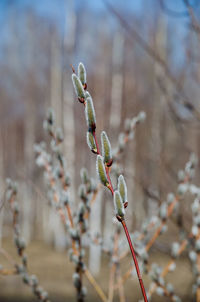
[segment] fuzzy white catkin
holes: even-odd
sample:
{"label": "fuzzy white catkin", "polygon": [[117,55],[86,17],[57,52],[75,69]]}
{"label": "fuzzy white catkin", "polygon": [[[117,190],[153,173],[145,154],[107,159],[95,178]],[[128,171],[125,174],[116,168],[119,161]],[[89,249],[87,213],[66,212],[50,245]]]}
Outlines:
{"label": "fuzzy white catkin", "polygon": [[107,177],[105,168],[102,156],[98,155],[97,156],[96,165],[97,173],[101,182],[104,186],[107,186],[109,184],[108,179]]}
{"label": "fuzzy white catkin", "polygon": [[170,283],[169,282],[166,286],[166,288],[170,294],[173,294],[174,290],[174,288],[172,284]]}
{"label": "fuzzy white catkin", "polygon": [[82,183],[86,184],[89,180],[88,172],[86,168],[84,166],[82,169],[81,167],[80,174]]}
{"label": "fuzzy white catkin", "polygon": [[191,163],[191,164],[196,166],[198,163],[198,158],[195,153],[191,153],[190,156],[189,160]]}
{"label": "fuzzy white catkin", "polygon": [[173,296],[173,301],[176,302],[181,302],[181,300],[178,296],[174,295]]}
{"label": "fuzzy white catkin", "polygon": [[143,111],[141,111],[141,113],[140,111],[137,117],[137,118],[139,122],[143,122],[146,118],[146,113]]}
{"label": "fuzzy white catkin", "polygon": [[108,164],[111,163],[112,159],[112,151],[110,142],[107,135],[105,131],[102,131],[101,134],[101,138],[102,154],[105,164],[106,163]]}
{"label": "fuzzy white catkin", "polygon": [[189,190],[192,195],[200,196],[198,195],[200,195],[200,188],[198,187],[193,184],[192,184],[189,186]]}
{"label": "fuzzy white catkin", "polygon": [[179,195],[183,195],[187,192],[188,188],[188,184],[179,184],[178,189],[178,193]]}
{"label": "fuzzy white catkin", "polygon": [[87,135],[86,139],[87,137],[87,142],[88,146],[92,152],[93,151],[95,153],[97,153],[97,148],[95,140],[93,134],[89,131],[87,131]]}
{"label": "fuzzy white catkin", "polygon": [[198,227],[195,225],[193,225],[192,228],[192,232],[193,236],[197,236],[199,232]]}
{"label": "fuzzy white catkin", "polygon": [[86,83],[86,70],[83,64],[83,63],[80,62],[78,66],[78,76],[80,80],[83,85]]}
{"label": "fuzzy white catkin", "polygon": [[131,119],[127,118],[126,120],[125,118],[124,126],[125,132],[129,133],[131,130]]}
{"label": "fuzzy white catkin", "polygon": [[88,127],[88,130],[95,130],[96,126],[96,119],[94,107],[93,102],[91,97],[88,97],[86,100],[85,111],[85,115]]}
{"label": "fuzzy white catkin", "polygon": [[161,235],[165,233],[166,231],[167,233],[168,227],[165,223],[165,225],[163,225],[160,231],[160,233]]}
{"label": "fuzzy white catkin", "polygon": [[175,195],[173,193],[169,193],[167,196],[167,203],[170,204],[175,200]]}
{"label": "fuzzy white catkin", "polygon": [[90,93],[87,91],[85,91],[85,97],[86,99],[90,97],[91,97]]}
{"label": "fuzzy white catkin", "polygon": [[124,217],[125,213],[124,206],[122,201],[121,196],[119,192],[119,191],[116,190],[114,193],[114,200],[115,214],[121,217],[122,218]]}
{"label": "fuzzy white catkin", "polygon": [[195,251],[190,251],[189,254],[189,258],[191,262],[195,263],[197,259],[197,255]]}
{"label": "fuzzy white catkin", "polygon": [[198,213],[198,215],[194,217],[194,223],[198,226],[200,226],[200,216]]}
{"label": "fuzzy white catkin", "polygon": [[77,75],[73,73],[72,76],[72,80],[73,84],[76,94],[79,98],[83,99],[85,98],[85,94],[83,86],[80,80]]}
{"label": "fuzzy white catkin", "polygon": [[199,253],[200,251],[200,239],[198,239],[197,241],[196,239],[195,248],[196,252]]}
{"label": "fuzzy white catkin", "polygon": [[185,171],[181,170],[179,170],[178,173],[178,181],[182,182],[183,180],[184,182],[185,176]]}
{"label": "fuzzy white catkin", "polygon": [[73,282],[75,287],[78,288],[79,288],[81,284],[80,277],[78,273],[74,273],[73,276]]}
{"label": "fuzzy white catkin", "polygon": [[164,296],[164,291],[162,287],[157,287],[156,292],[159,296]]}
{"label": "fuzzy white catkin", "polygon": [[168,208],[166,203],[164,202],[165,203],[161,204],[159,211],[159,215],[162,220],[163,220],[167,218],[167,210]]}
{"label": "fuzzy white catkin", "polygon": [[174,242],[172,245],[172,249],[171,253],[173,258],[177,258],[179,254],[180,244],[178,242]]}
{"label": "fuzzy white catkin", "polygon": [[169,271],[172,272],[176,269],[176,263],[174,262],[172,262],[169,267]]}
{"label": "fuzzy white catkin", "polygon": [[121,196],[123,203],[127,202],[128,201],[127,198],[127,188],[126,183],[124,179],[123,175],[120,175],[118,178],[118,190]]}
{"label": "fuzzy white catkin", "polygon": [[125,138],[125,134],[124,133],[120,133],[118,139],[119,150],[122,151],[124,150],[125,146],[125,140],[124,142]]}

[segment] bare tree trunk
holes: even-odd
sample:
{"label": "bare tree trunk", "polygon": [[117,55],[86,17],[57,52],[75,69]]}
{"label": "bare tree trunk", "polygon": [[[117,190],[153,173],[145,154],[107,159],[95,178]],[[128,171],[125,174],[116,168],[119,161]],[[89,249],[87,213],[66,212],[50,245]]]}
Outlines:
{"label": "bare tree trunk", "polygon": [[[121,32],[116,32],[114,36],[112,48],[112,74],[111,97],[111,105],[109,125],[110,132],[115,135],[116,139],[118,136],[121,123],[122,109],[122,105],[123,83],[123,76],[122,72],[124,53],[124,37]],[[104,231],[103,229],[104,235],[104,241],[105,245],[108,245],[110,241],[110,238],[113,232],[112,219],[114,215],[113,206],[111,202],[105,202],[105,216]]]}
{"label": "bare tree trunk", "polygon": [[[152,111],[152,130],[151,137],[152,137],[150,149],[150,156],[153,166],[151,172],[151,176],[152,182],[156,185],[151,189],[155,190],[156,194],[160,195],[160,191],[162,187],[163,172],[163,168],[161,165],[165,159],[161,157],[165,156],[164,155],[162,147],[164,137],[161,136],[162,133],[161,130],[163,126],[164,116],[164,110],[166,103],[165,96],[158,86],[158,78],[163,72],[160,66],[155,61],[154,68],[154,98],[153,103],[156,104],[152,106],[153,110]],[[160,56],[164,59],[166,58],[166,45],[167,41],[166,28],[165,20],[158,17],[158,23],[156,35],[155,39],[156,49]],[[150,216],[154,215],[157,210],[158,205],[156,200],[149,199],[148,210],[148,215]]]}
{"label": "bare tree trunk", "polygon": [[61,47],[61,43],[60,34],[55,31],[52,33],[51,46],[51,85],[50,89],[51,91],[51,107],[55,110],[56,124],[59,126],[63,125],[62,124],[63,117],[62,108],[62,79],[61,54],[62,56]]}
{"label": "bare tree trunk", "polygon": [[[65,138],[64,143],[64,152],[67,159],[67,165],[71,180],[70,192],[71,200],[75,200],[75,165],[76,167],[75,158],[75,132],[74,109],[74,97],[72,84],[71,80],[71,76],[70,63],[73,63],[73,55],[75,47],[76,20],[75,8],[74,0],[69,0],[71,1],[66,2],[68,6],[65,22],[65,29],[63,50],[64,54],[64,63],[68,70],[64,70],[63,77],[63,112],[64,134]],[[66,59],[66,54],[69,56]]]}

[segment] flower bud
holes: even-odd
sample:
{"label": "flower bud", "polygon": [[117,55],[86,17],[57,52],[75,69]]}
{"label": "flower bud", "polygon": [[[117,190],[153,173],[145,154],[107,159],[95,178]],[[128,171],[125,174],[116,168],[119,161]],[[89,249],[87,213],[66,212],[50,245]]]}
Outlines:
{"label": "flower bud", "polygon": [[84,66],[83,63],[79,63],[78,68],[78,76],[83,86],[86,84],[86,71]]}
{"label": "flower bud", "polygon": [[183,182],[185,178],[185,171],[181,170],[179,170],[178,173],[178,180],[179,182]]}
{"label": "flower bud", "polygon": [[161,204],[159,211],[159,215],[162,220],[166,220],[167,218],[168,212],[168,208],[166,203],[165,202]]}
{"label": "flower bud", "polygon": [[199,230],[197,225],[193,225],[192,227],[192,231],[191,231],[193,236],[197,236],[199,234]]}
{"label": "flower bud", "polygon": [[167,204],[171,204],[175,199],[175,197],[173,193],[169,193],[167,196]]}
{"label": "flower bud", "polygon": [[97,172],[99,176],[99,178],[101,182],[104,186],[108,186],[109,182],[107,177],[105,167],[104,165],[102,156],[98,155],[97,157],[96,166]]}
{"label": "flower bud", "polygon": [[80,235],[78,231],[79,230],[77,230],[73,228],[71,228],[69,232],[72,239],[76,241],[80,239]]}
{"label": "flower bud", "polygon": [[116,215],[123,219],[123,218],[125,214],[124,206],[122,200],[121,196],[119,192],[120,191],[115,191],[114,194],[114,203],[115,211]]}
{"label": "flower bud", "polygon": [[162,287],[157,287],[156,289],[156,293],[160,296],[164,296],[165,293]]}
{"label": "flower bud", "polygon": [[81,282],[80,277],[78,273],[74,273],[73,276],[73,280],[74,286],[78,289],[80,289],[81,285]]}
{"label": "flower bud", "polygon": [[177,258],[179,255],[180,244],[178,242],[174,242],[172,245],[172,249],[171,253],[173,258]]}
{"label": "flower bud", "polygon": [[112,152],[110,142],[107,135],[105,131],[102,131],[101,133],[101,137],[102,153],[104,161],[107,165],[107,166],[111,166],[112,162]]}
{"label": "flower bud", "polygon": [[86,297],[87,293],[87,288],[86,287],[82,287],[81,290],[81,295],[84,297]]}
{"label": "flower bud", "polygon": [[199,253],[200,253],[200,239],[198,239],[197,241],[196,239],[195,248],[196,252]]}
{"label": "flower bud", "polygon": [[192,166],[196,166],[198,163],[198,158],[195,153],[192,153],[191,152],[190,157],[189,159],[192,165]]}
{"label": "flower bud", "polygon": [[81,179],[83,184],[87,184],[89,182],[89,178],[87,169],[86,168],[82,168],[80,172]]}
{"label": "flower bud", "polygon": [[127,188],[126,183],[124,179],[123,175],[120,175],[118,178],[118,190],[121,196],[123,204],[124,203],[126,203],[128,201],[127,196]]}
{"label": "flower bud", "polygon": [[197,255],[195,251],[190,251],[189,254],[189,258],[191,262],[195,263],[197,260]]}
{"label": "flower bud", "polygon": [[64,139],[63,132],[61,128],[57,128],[56,131],[56,138],[59,143],[63,142]]}
{"label": "flower bud", "polygon": [[85,97],[86,99],[90,97],[91,99],[91,96],[89,92],[87,90],[85,93]]}
{"label": "flower bud", "polygon": [[53,124],[55,120],[55,116],[54,112],[52,108],[49,108],[47,112],[47,120],[48,124],[53,125]]}
{"label": "flower bud", "polygon": [[87,200],[87,197],[86,188],[84,184],[81,184],[79,187],[78,193],[80,198],[84,200]]}
{"label": "flower bud", "polygon": [[60,199],[61,201],[65,206],[68,205],[69,201],[69,195],[67,191],[63,190],[62,190]]}
{"label": "flower bud", "polygon": [[20,213],[19,212],[19,206],[17,201],[14,201],[13,206],[13,210],[15,213],[16,214]]}
{"label": "flower bud", "polygon": [[24,283],[27,284],[29,284],[30,280],[30,279],[27,273],[24,273],[22,278]]}
{"label": "flower bud", "polygon": [[169,268],[169,272],[173,272],[176,268],[176,263],[174,261],[170,264]]}
{"label": "flower bud", "polygon": [[65,176],[64,181],[66,186],[69,186],[71,183],[70,177],[69,173],[66,173]]}
{"label": "flower bud", "polygon": [[89,193],[94,192],[96,192],[97,188],[97,186],[96,181],[92,178],[90,178],[88,184],[88,188],[87,192]]}
{"label": "flower bud", "polygon": [[124,150],[125,146],[125,134],[124,133],[120,133],[118,138],[119,150],[121,152]]}
{"label": "flower bud", "polygon": [[126,133],[130,133],[131,129],[131,121],[128,117],[126,120],[125,118],[124,127]]}
{"label": "flower bud", "polygon": [[174,288],[172,284],[170,283],[169,282],[166,286],[167,291],[171,294],[175,293],[174,292]]}
{"label": "flower bud", "polygon": [[31,282],[34,287],[38,285],[38,280],[36,276],[35,275],[31,275],[30,280],[31,278]]}
{"label": "flower bud", "polygon": [[96,128],[96,119],[95,112],[92,99],[90,96],[88,99],[87,97],[85,108],[85,114],[88,127],[88,130],[93,132]]}
{"label": "flower bud", "polygon": [[88,146],[92,152],[96,154],[97,152],[97,148],[95,140],[93,134],[89,131],[87,131],[87,142]]}
{"label": "flower bud", "polygon": [[177,295],[173,295],[173,301],[176,302],[181,302],[181,300]]}
{"label": "flower bud", "polygon": [[73,73],[72,76],[72,80],[74,87],[75,91],[77,95],[80,100],[84,100],[85,98],[85,94],[83,86],[80,80],[77,76],[77,75]]}
{"label": "flower bud", "polygon": [[188,188],[188,184],[179,184],[178,189],[178,194],[182,196],[183,195],[187,192]]}
{"label": "flower bud", "polygon": [[144,121],[146,118],[146,113],[143,111],[139,112],[139,113],[137,117],[138,122],[144,122]]}

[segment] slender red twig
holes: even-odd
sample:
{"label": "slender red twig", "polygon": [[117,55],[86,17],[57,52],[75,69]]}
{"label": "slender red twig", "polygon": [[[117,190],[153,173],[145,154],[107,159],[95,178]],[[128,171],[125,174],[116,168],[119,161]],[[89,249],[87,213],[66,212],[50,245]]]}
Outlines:
{"label": "slender red twig", "polygon": [[96,131],[94,130],[92,133],[94,138],[97,149],[97,154],[101,154],[99,146],[96,135]]}
{"label": "slender red twig", "polygon": [[[137,274],[141,289],[143,297],[145,302],[149,302],[148,301],[142,278],[141,276],[139,267],[138,262],[137,260],[135,251],[132,244],[128,229],[126,225],[126,224],[125,220],[121,220],[121,222],[125,232],[129,245],[133,259],[135,266]],[[109,183],[109,188],[112,194],[113,196],[114,194],[114,190],[111,179],[110,178],[109,167],[106,167],[106,173]],[[96,132],[94,131],[93,130],[93,134],[97,148],[97,154],[101,154],[100,151],[98,143],[96,136]]]}
{"label": "slender red twig", "polygon": [[[139,266],[137,261],[136,254],[133,247],[129,233],[129,232],[124,219],[120,219],[120,223],[121,222],[125,232],[129,245],[134,262],[137,273],[138,278],[140,285],[143,297],[145,302],[149,302],[148,301],[142,278],[140,273]],[[114,190],[111,179],[110,178],[110,169],[107,165],[106,168],[106,173],[108,180],[109,184],[108,188],[110,189],[112,195],[114,195]],[[92,132],[95,142],[97,149],[97,154],[101,155],[100,149],[99,147],[95,129]],[[85,103],[84,104],[85,106]]]}
{"label": "slender red twig", "polygon": [[149,302],[148,301],[146,293],[144,286],[143,281],[141,276],[139,267],[135,252],[134,248],[133,247],[131,239],[129,233],[128,228],[127,228],[125,220],[121,220],[121,223],[124,229],[129,245],[134,262],[137,274],[141,289],[143,296],[145,302]]}

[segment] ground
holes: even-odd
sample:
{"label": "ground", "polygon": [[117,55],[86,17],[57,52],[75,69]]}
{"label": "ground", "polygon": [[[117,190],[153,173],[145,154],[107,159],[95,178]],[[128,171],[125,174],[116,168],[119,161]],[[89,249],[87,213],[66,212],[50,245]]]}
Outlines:
{"label": "ground", "polygon": [[[27,247],[27,251],[29,263],[29,270],[31,274],[35,274],[38,276],[41,286],[48,291],[51,301],[62,302],[66,301],[70,302],[74,302],[76,301],[74,288],[72,282],[72,275],[74,268],[73,264],[69,261],[67,253],[64,251],[56,251],[51,247],[39,241],[34,241]],[[24,284],[19,276],[0,276],[0,302],[33,302],[38,300],[33,295],[30,288]],[[192,283],[191,270],[190,265],[186,257],[182,257],[177,263],[177,268],[174,272],[169,274],[167,278],[176,288],[176,294],[182,297],[182,301],[188,302],[193,301],[191,293]],[[125,287],[127,302],[137,302],[141,297],[137,279],[133,278],[126,282]],[[105,292],[107,293],[109,270],[108,256],[104,256],[102,268],[100,275],[96,278],[99,283]],[[88,289],[88,293],[86,301],[101,301],[96,293],[86,279],[83,280]],[[155,261],[159,263],[167,263],[169,259],[169,256],[165,254],[160,255],[158,252],[152,252],[151,257],[151,261]],[[16,251],[11,240],[3,240],[3,247],[16,259]],[[122,270],[125,271],[130,265],[132,259],[126,258],[122,264]],[[169,301],[169,298],[161,298],[154,294],[152,301],[156,302],[163,301]],[[9,266],[2,255],[0,255],[0,263],[7,267]],[[148,285],[148,280],[144,278],[145,285]],[[114,300],[114,302],[118,300],[117,296]]]}

